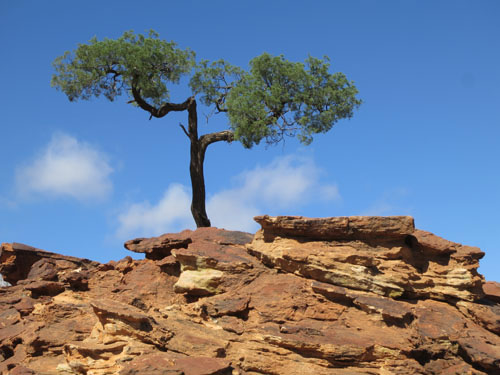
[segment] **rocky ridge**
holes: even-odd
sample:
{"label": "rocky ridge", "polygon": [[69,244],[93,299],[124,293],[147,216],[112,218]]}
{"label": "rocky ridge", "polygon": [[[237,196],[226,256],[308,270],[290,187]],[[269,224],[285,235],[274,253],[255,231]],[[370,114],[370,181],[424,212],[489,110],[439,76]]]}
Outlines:
{"label": "rocky ridge", "polygon": [[13,285],[0,288],[0,374],[123,374],[247,375],[268,374],[385,374],[500,374],[500,284],[485,281],[477,271],[482,253],[478,248],[460,245],[415,228],[411,217],[350,217],[313,219],[289,216],[276,217],[258,216],[257,220],[263,228],[254,235],[214,228],[205,228],[152,238],[126,241],[125,248],[146,255],[144,260],[134,260],[130,257],[104,264],[48,252],[17,243],[1,244],[0,271],[5,281]]}

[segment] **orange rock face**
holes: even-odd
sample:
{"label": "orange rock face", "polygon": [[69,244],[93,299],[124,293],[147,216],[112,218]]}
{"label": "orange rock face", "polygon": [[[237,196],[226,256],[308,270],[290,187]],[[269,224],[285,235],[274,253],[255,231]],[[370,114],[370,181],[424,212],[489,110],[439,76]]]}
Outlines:
{"label": "orange rock face", "polygon": [[476,270],[483,253],[478,249],[447,241],[430,233],[414,229],[412,217],[359,217],[315,219],[264,216],[255,218],[264,228],[254,236],[246,233],[207,228],[126,242],[127,249],[145,254],[146,259],[134,260],[130,257],[104,264],[47,252],[20,244],[2,244],[0,272],[12,286],[0,287],[0,374],[127,374],[230,375],[285,374],[289,375],[310,374],[500,374],[500,303],[498,283],[484,281]]}

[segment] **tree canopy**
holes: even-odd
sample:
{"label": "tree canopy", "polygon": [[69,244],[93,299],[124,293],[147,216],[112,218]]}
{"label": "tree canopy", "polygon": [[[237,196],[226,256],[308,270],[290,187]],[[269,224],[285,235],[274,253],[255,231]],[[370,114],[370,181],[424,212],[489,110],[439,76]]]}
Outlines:
{"label": "tree canopy", "polygon": [[[198,226],[211,226],[205,211],[205,192],[203,170],[205,151],[209,144],[220,141],[239,141],[248,149],[264,140],[270,144],[278,143],[288,136],[296,136],[302,143],[309,144],[315,134],[328,132],[339,120],[352,117],[354,111],[362,102],[356,96],[358,92],[353,82],[348,80],[343,73],[329,73],[330,63],[327,56],[321,59],[309,56],[303,63],[287,61],[283,55],[275,56],[265,53],[252,59],[247,71],[222,60],[212,62],[205,60],[196,63],[194,52],[189,49],[179,49],[176,43],[162,40],[156,32],[150,31],[148,35],[136,34],[128,30],[120,38],[99,40],[94,37],[86,44],[79,44],[76,50],[65,53],[54,61],[55,73],[52,78],[51,84],[65,93],[70,101],[103,95],[110,101],[123,94],[129,97],[131,103],[150,113],[150,117],[163,117],[172,111],[188,111],[188,129],[181,125],[191,144],[191,162],[190,167],[193,192],[193,215]],[[228,130],[198,136],[196,102],[197,95],[203,104],[213,108],[216,113],[226,113],[228,121]],[[184,75],[190,75],[189,85],[193,95],[182,102],[170,102],[169,85],[178,83]]]}

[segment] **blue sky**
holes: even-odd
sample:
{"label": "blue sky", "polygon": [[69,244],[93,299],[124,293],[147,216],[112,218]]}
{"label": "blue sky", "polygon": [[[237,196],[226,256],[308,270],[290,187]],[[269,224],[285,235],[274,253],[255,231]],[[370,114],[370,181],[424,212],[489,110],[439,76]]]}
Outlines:
{"label": "blue sky", "polygon": [[[249,60],[263,52],[282,54],[292,61],[302,61],[309,55],[330,57],[333,71],[340,71],[356,82],[364,103],[351,120],[340,121],[328,134],[317,136],[311,146],[304,146],[292,139],[276,147],[259,146],[247,151],[239,144],[216,143],[208,149],[205,166],[208,213],[215,226],[252,231],[258,228],[250,218],[257,214],[292,214],[310,216],[381,215],[412,215],[419,229],[427,230],[453,241],[480,247],[486,254],[480,269],[487,279],[500,281],[497,269],[500,265],[500,146],[500,3],[496,1],[311,1],[306,5],[301,1],[143,1],[139,7],[135,1],[0,1],[1,81],[0,135],[2,151],[0,167],[0,242],[21,242],[52,251],[104,261],[129,255],[122,245],[126,239],[177,231],[195,226],[189,214],[189,146],[178,124],[187,120],[185,112],[149,121],[146,113],[125,103],[126,97],[111,103],[103,98],[72,103],[60,92],[49,86],[54,58],[95,36],[114,38],[131,29],[139,33],[154,28],[162,38],[195,50],[198,59],[224,59],[246,69]],[[200,133],[226,128],[227,120],[221,115],[204,120],[210,109],[200,107]],[[181,102],[191,94],[184,84],[173,88],[171,100]]]}

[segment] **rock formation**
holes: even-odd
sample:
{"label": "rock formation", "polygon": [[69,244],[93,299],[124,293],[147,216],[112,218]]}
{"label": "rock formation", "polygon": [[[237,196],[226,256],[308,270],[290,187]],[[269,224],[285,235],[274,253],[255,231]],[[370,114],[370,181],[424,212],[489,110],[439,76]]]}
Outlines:
{"label": "rock formation", "polygon": [[212,228],[206,228],[125,242],[126,249],[145,254],[145,260],[134,260],[129,257],[104,264],[51,253],[20,244],[1,244],[0,271],[5,281],[13,285],[0,288],[0,374],[123,374],[231,375],[284,374],[346,375],[363,374],[500,374],[500,284],[486,281],[476,271],[483,254],[479,249],[454,243],[415,228],[411,217],[349,217],[316,219],[260,216],[256,218],[263,228],[254,235]]}

